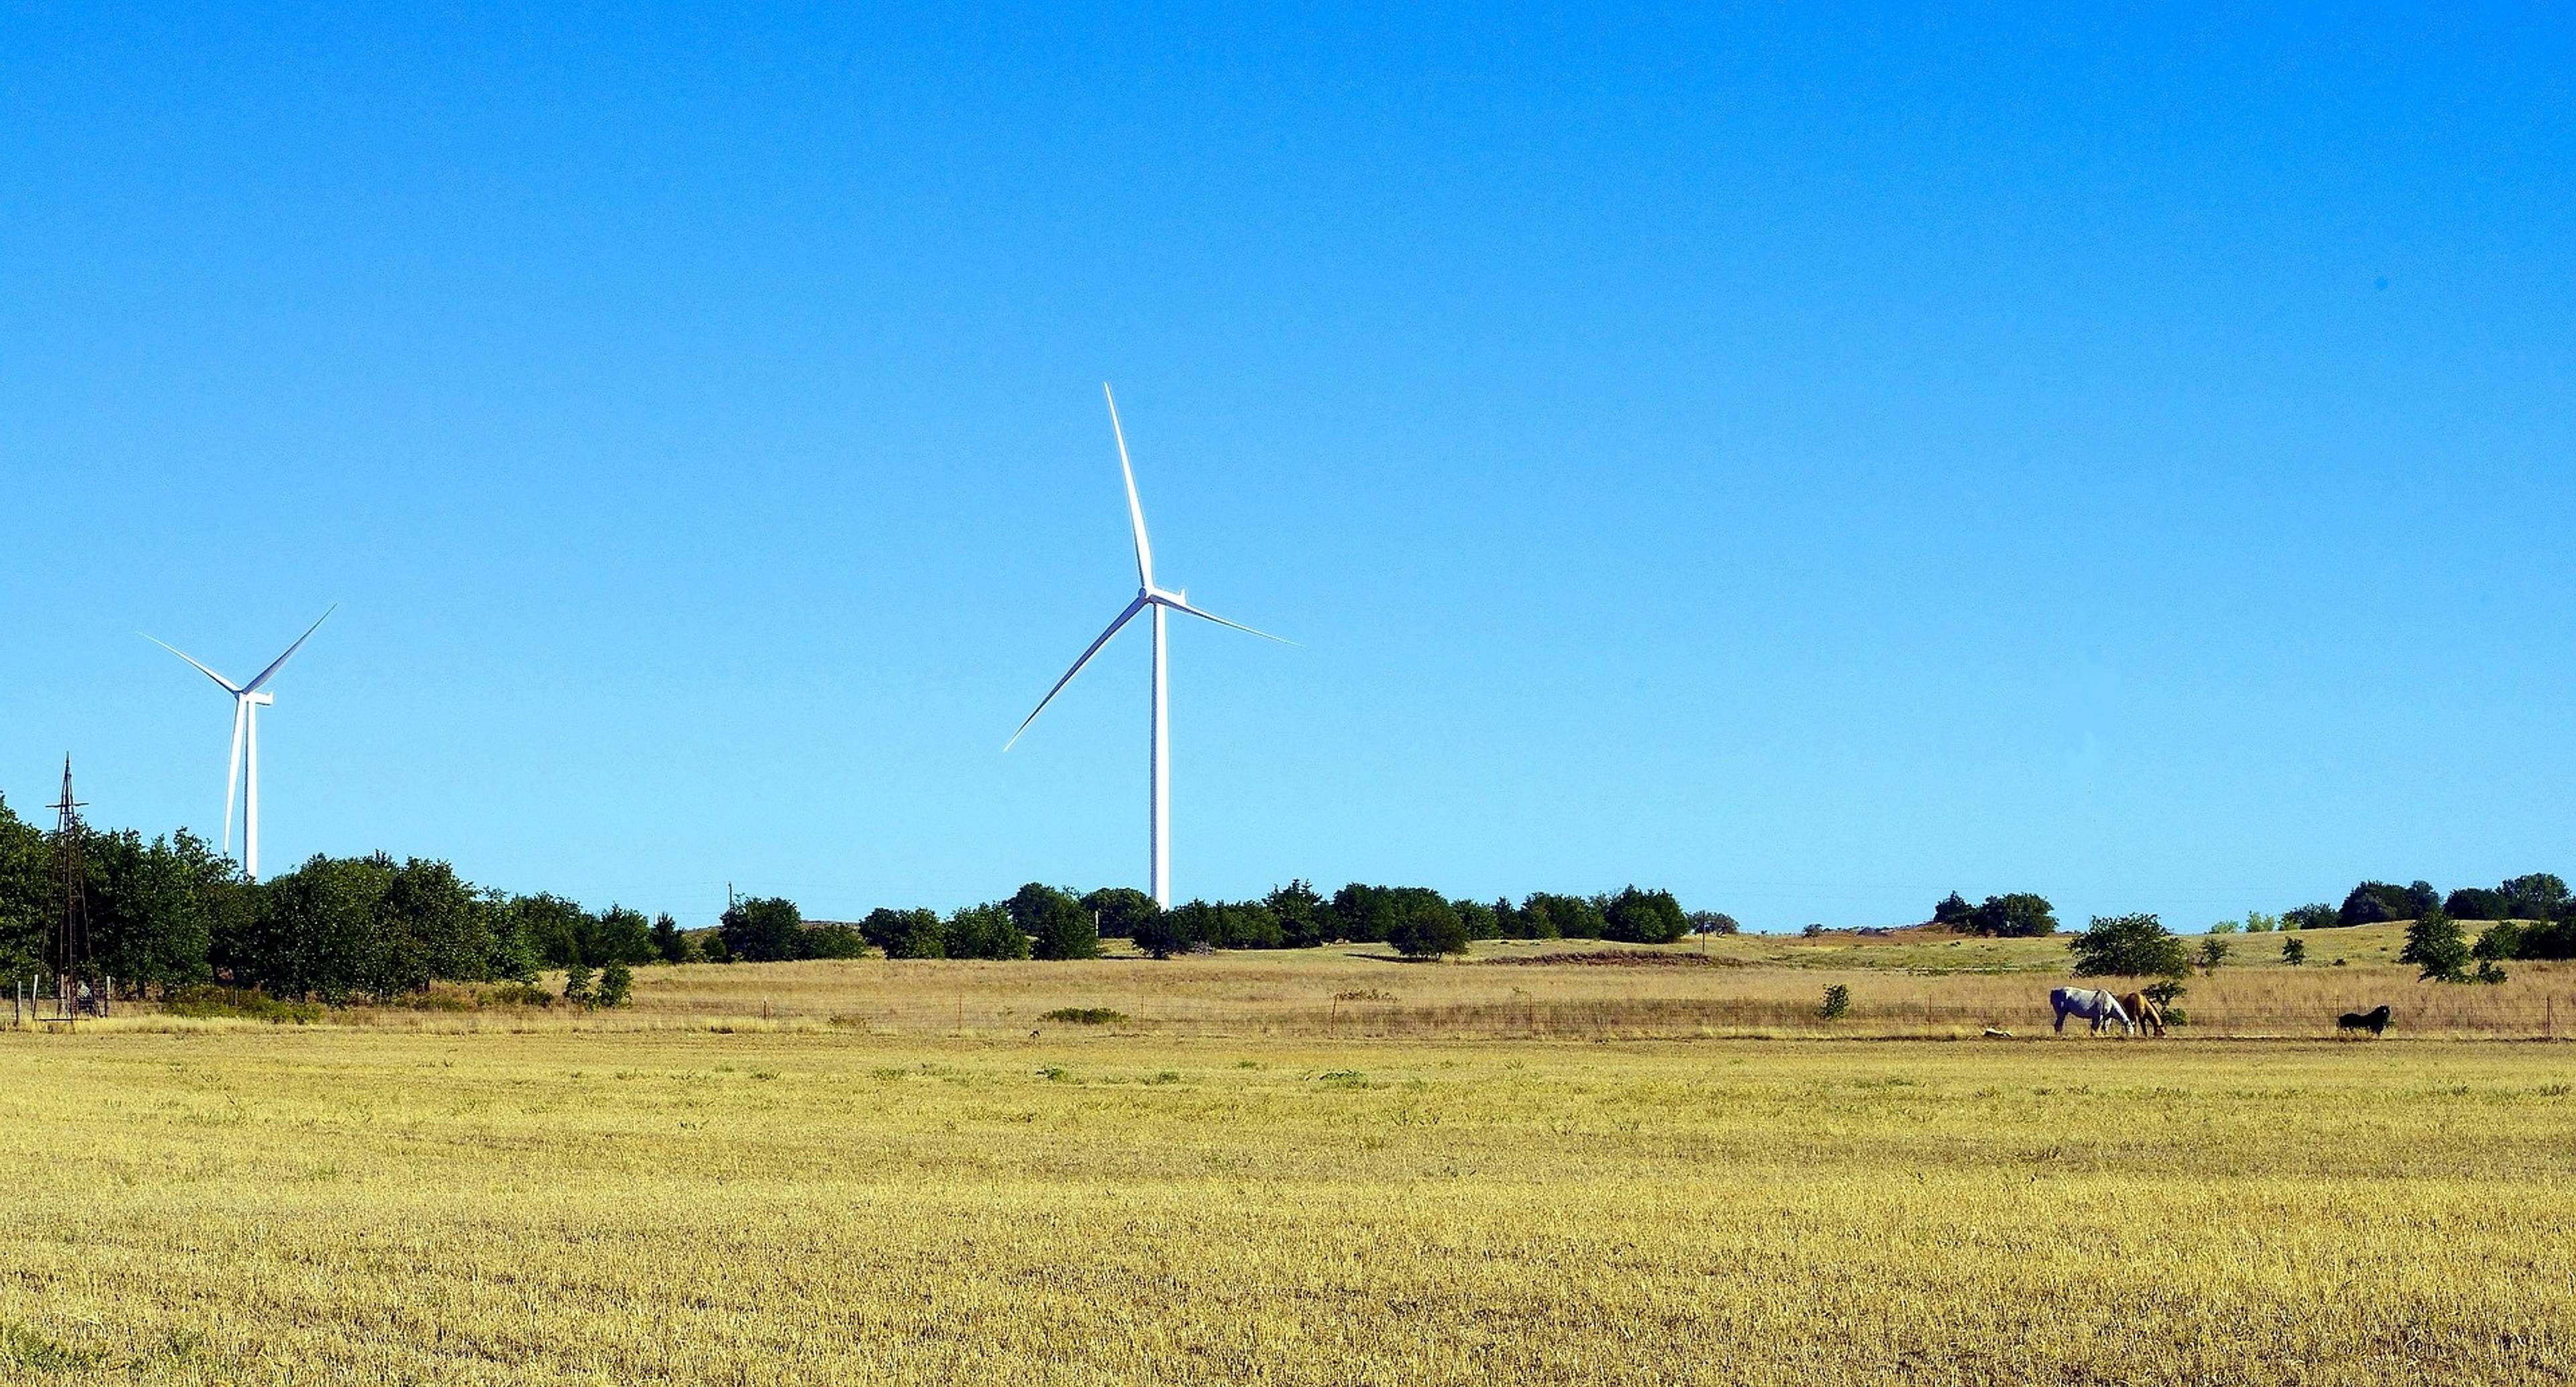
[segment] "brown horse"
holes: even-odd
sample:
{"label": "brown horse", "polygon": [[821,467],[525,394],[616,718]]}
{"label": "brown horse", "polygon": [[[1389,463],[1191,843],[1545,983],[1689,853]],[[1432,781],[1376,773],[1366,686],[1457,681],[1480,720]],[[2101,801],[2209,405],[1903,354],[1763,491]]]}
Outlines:
{"label": "brown horse", "polygon": [[2160,1037],[2165,1035],[2165,1025],[2160,1008],[2142,992],[2134,992],[2120,996],[2119,1001],[2142,1032]]}

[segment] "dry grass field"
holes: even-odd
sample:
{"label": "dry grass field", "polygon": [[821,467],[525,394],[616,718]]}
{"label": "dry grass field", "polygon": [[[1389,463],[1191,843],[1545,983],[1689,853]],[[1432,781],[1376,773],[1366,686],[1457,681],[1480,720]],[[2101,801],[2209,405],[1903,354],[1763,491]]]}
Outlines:
{"label": "dry grass field", "polygon": [[[424,1030],[637,1029],[698,1028],[747,1022],[883,1034],[1006,1036],[1062,1029],[1043,1016],[1063,1008],[1105,1008],[1126,1017],[1111,1028],[1129,1035],[1461,1039],[1701,1039],[1758,1036],[1974,1037],[1993,1027],[2025,1036],[2048,1029],[2047,990],[2068,979],[2063,940],[1969,940],[1903,935],[1883,939],[1743,937],[1655,948],[1573,941],[1480,943],[1467,961],[1407,962],[1369,946],[1058,963],[865,960],[637,969],[632,1008],[584,1015],[516,1008],[459,1010],[472,993],[437,993],[441,1007],[340,1012],[337,1022]],[[2389,1002],[2402,1036],[2516,1039],[2576,1037],[2576,964],[2516,963],[2502,986],[2429,985],[2393,962],[2402,928],[2304,932],[2312,963],[2295,969],[2278,964],[2278,935],[2241,938],[2229,966],[2188,983],[2189,1035],[2206,1038],[2332,1038],[2336,1015]],[[1851,1014],[1829,1025],[1816,1015],[1824,987],[1838,982],[1850,988]],[[157,1025],[148,1006],[134,1006],[118,1025]],[[2100,980],[2123,990],[2136,980]]]}
{"label": "dry grass field", "polygon": [[[1410,965],[1357,949],[1064,964],[850,963],[640,969],[631,1010],[368,1010],[300,1026],[129,1013],[70,1032],[0,1031],[0,1178],[11,1195],[0,1253],[0,1379],[37,1382],[1280,1383],[2544,1383],[2576,1378],[2576,1050],[2532,1039],[2576,1017],[2576,974],[2523,964],[2503,987],[2433,987],[2386,963],[2373,931],[2341,931],[2346,967],[2234,967],[2192,982],[2193,1026],[2165,1041],[2049,1037],[2042,994],[2064,971],[2062,946],[2028,942],[1719,940],[1709,962],[1567,959],[1594,946],[1486,945],[1474,961]],[[2332,1039],[2332,1013],[2385,999],[2400,1021],[2384,1041]],[[1833,980],[1853,988],[1853,1014],[1826,1024],[1814,1001]],[[1042,1018],[1056,1007],[1109,1007],[1127,1019],[1085,1026]]]}
{"label": "dry grass field", "polygon": [[2495,1042],[1347,1041],[1072,1034],[968,1038],[764,1028],[443,1033],[381,1028],[104,1029],[0,1036],[0,1153],[12,1202],[0,1260],[0,1366],[12,1381],[256,1382],[1773,1383],[2561,1383],[2576,1375],[2576,1050]]}

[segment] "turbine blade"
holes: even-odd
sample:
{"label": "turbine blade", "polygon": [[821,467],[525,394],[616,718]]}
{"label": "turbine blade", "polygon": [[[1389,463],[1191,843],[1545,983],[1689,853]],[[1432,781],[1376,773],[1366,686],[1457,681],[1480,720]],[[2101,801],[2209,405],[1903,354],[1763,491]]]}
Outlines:
{"label": "turbine blade", "polygon": [[336,609],[335,602],[304,634],[269,666],[242,688],[244,692],[257,691],[269,680]]}
{"label": "turbine blade", "polygon": [[1129,621],[1150,603],[1141,595],[1127,606],[1091,644],[1056,683],[1014,733],[1003,749],[1006,753],[1057,694],[1071,681],[1097,652]]}
{"label": "turbine blade", "polygon": [[1269,640],[1294,646],[1298,643],[1216,615],[1173,597],[1157,595],[1150,600],[1178,611]]}
{"label": "turbine blade", "polygon": [[1104,382],[1104,397],[1107,402],[1122,467],[1140,578],[1140,586],[1149,590],[1153,587],[1151,551],[1136,485],[1110,387]]}
{"label": "turbine blade", "polygon": [[228,692],[237,695],[245,691],[184,652],[145,633],[137,632],[144,638],[174,654],[211,679]]}

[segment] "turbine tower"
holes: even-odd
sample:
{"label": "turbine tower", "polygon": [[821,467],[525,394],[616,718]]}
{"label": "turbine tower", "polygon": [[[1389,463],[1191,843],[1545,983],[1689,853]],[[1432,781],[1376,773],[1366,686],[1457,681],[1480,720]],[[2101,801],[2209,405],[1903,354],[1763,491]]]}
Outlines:
{"label": "turbine tower", "polygon": [[1166,643],[1166,611],[1177,611],[1284,644],[1294,643],[1216,615],[1189,604],[1185,591],[1162,589],[1155,584],[1150,545],[1130,461],[1108,383],[1103,388],[1121,461],[1140,586],[1135,597],[1081,655],[1026,718],[1003,749],[1007,752],[1049,703],[1114,636],[1139,614],[1150,614],[1152,680],[1149,734],[1149,892],[1160,907],[1170,908],[1168,783],[1169,775]]}
{"label": "turbine tower", "polygon": [[336,603],[297,640],[247,684],[237,685],[182,651],[146,634],[145,638],[173,653],[222,687],[234,700],[235,708],[228,771],[222,851],[230,852],[233,814],[237,807],[242,810],[244,831],[242,865],[246,876],[255,881],[259,876],[259,802],[257,709],[274,704],[274,697],[264,687],[336,608]]}

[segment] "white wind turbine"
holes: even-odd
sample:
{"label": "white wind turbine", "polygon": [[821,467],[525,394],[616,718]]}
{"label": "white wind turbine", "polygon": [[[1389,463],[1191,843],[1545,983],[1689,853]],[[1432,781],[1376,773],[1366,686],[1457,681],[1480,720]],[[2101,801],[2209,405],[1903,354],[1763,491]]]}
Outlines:
{"label": "white wind turbine", "polygon": [[1079,657],[1019,727],[1003,750],[1008,751],[1049,703],[1126,624],[1141,613],[1151,612],[1152,682],[1150,722],[1149,891],[1159,906],[1170,908],[1168,784],[1169,758],[1165,643],[1167,610],[1178,611],[1284,644],[1295,644],[1189,605],[1185,591],[1161,589],[1155,585],[1150,547],[1132,470],[1109,386],[1103,385],[1122,466],[1140,584],[1137,595]]}
{"label": "white wind turbine", "polygon": [[336,608],[335,603],[297,641],[246,684],[236,685],[186,653],[146,634],[145,638],[178,656],[222,687],[234,699],[235,707],[228,771],[223,851],[230,852],[232,817],[237,806],[243,810],[244,850],[241,860],[246,875],[255,881],[259,875],[259,800],[257,710],[275,701],[264,687]]}

